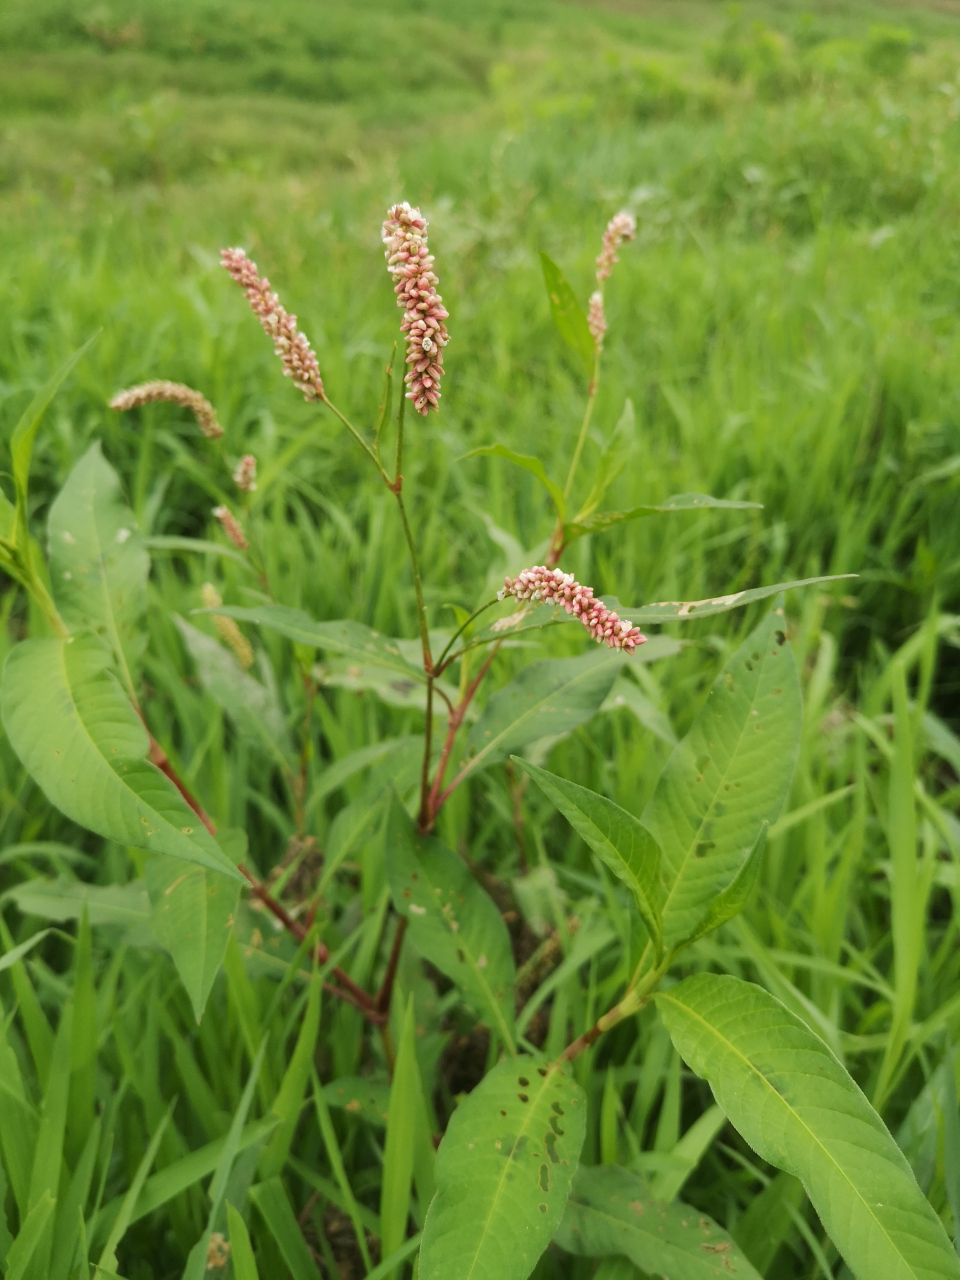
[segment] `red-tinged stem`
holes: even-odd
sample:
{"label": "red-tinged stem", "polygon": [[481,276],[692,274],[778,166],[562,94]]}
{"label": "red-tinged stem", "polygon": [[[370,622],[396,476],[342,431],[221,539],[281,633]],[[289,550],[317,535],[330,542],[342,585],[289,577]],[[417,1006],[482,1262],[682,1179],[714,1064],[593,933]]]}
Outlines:
{"label": "red-tinged stem", "polygon": [[386,971],[381,987],[375,998],[375,1008],[382,1014],[388,1013],[403,943],[407,925],[407,917],[401,916],[398,922]]}
{"label": "red-tinged stem", "polygon": [[430,792],[425,807],[426,824],[420,829],[427,831],[431,829],[446,797],[453,788],[449,788],[441,798],[440,791],[455,738],[467,711],[480,685],[496,656],[500,645],[499,641],[493,648],[474,679],[470,683],[459,704],[450,712],[446,737]]}
{"label": "red-tinged stem", "polygon": [[172,782],[191,809],[195,812],[211,835],[216,836],[216,827],[212,821],[178,775],[165,752],[158,742],[150,735],[149,759]]}

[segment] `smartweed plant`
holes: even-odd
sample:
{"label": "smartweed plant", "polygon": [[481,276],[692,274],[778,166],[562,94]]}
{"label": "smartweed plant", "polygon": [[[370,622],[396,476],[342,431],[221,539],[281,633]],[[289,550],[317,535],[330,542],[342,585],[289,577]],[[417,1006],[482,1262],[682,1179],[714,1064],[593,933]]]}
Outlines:
{"label": "smartweed plant", "polygon": [[[13,647],[2,677],[2,721],[16,753],[50,802],[76,823],[132,852],[147,902],[139,927],[172,957],[199,1023],[224,956],[242,1010],[245,956],[234,937],[241,890],[297,944],[282,982],[306,982],[294,1053],[272,1094],[253,1015],[241,1014],[252,1068],[238,1110],[211,1163],[210,1212],[183,1274],[194,1277],[232,1265],[235,1277],[317,1274],[280,1179],[290,1160],[306,1181],[317,1175],[290,1151],[305,1093],[337,1183],[314,1184],[344,1207],[369,1276],[397,1276],[416,1253],[419,1280],[525,1280],[547,1248],[580,1259],[627,1259],[647,1273],[689,1280],[761,1274],[724,1227],[676,1198],[684,1173],[581,1162],[588,1110],[582,1067],[602,1038],[638,1015],[657,1021],[691,1071],[708,1082],[718,1105],[693,1125],[683,1155],[694,1164],[726,1117],[757,1155],[801,1183],[836,1249],[860,1280],[960,1277],[960,1262],[887,1127],[830,1048],[796,1013],[756,983],[711,972],[696,944],[742,911],[757,880],[766,839],[786,800],[801,742],[801,692],[784,616],[784,583],[705,600],[626,607],[564,572],[560,562],[578,538],[615,534],[630,521],[697,509],[752,506],[689,493],[622,512],[604,509],[605,493],[624,463],[633,421],[629,403],[587,483],[581,479],[606,334],[603,289],[636,224],[626,211],[610,219],[597,260],[597,288],[584,312],[559,267],[542,257],[552,315],[587,379],[583,422],[562,484],[538,458],[496,442],[474,452],[505,459],[537,477],[553,503],[556,523],[540,564],[524,564],[444,631],[428,611],[403,462],[410,449],[428,450],[450,336],[422,212],[398,203],[382,225],[386,260],[402,316],[405,392],[397,394],[393,352],[377,414],[357,426],[330,399],[314,350],[255,263],[237,247],[221,254],[297,390],[348,430],[397,509],[411,564],[418,638],[391,638],[350,619],[316,619],[276,598],[250,497],[257,487],[257,458],[220,453],[237,501],[215,507],[223,553],[247,566],[257,584],[255,604],[229,605],[211,582],[200,599],[223,644],[179,618],[185,644],[198,663],[214,663],[223,696],[254,708],[270,673],[247,633],[273,632],[292,643],[303,690],[300,764],[277,745],[298,837],[273,882],[263,880],[242,829],[219,829],[150,729],[140,690],[149,553],[97,443],[80,459],[50,510],[46,558],[28,527],[30,454],[45,409],[82,349],[34,400],[12,437],[13,503],[0,495],[0,566],[33,597],[40,632]],[[546,1041],[524,1009],[542,1007],[555,990],[558,963],[577,969],[596,953],[571,941],[577,922],[557,915],[557,930],[518,969],[501,884],[436,835],[443,808],[484,770],[507,769],[519,814],[532,781],[610,872],[610,911],[627,922],[608,1001],[571,1030],[558,1013]],[[543,767],[552,744],[596,716],[624,671],[667,640],[639,628],[722,613],[768,597],[774,606],[728,660],[639,818],[592,789]],[[341,837],[290,902],[289,885],[311,864],[311,718],[322,706],[331,670],[347,685],[398,699],[422,715],[423,739],[370,742],[363,750],[380,767],[351,813],[378,851],[361,866],[370,927],[362,933],[375,986],[358,981],[333,939],[328,890],[356,843]],[[7,1248],[8,1275],[89,1276],[91,1248],[98,1244],[97,1277],[116,1273],[118,1246],[153,1182],[145,1185],[169,1112],[117,1212],[84,1217],[96,1145],[76,1145],[69,1178],[26,1173],[8,1124],[0,1127],[20,1227]],[[482,1075],[441,1127],[418,1049],[418,1001],[427,987],[477,1031]],[[376,1233],[382,1261],[373,1266],[366,1208],[348,1179],[330,1104],[386,1125]],[[316,1068],[321,991],[361,1022],[365,1062],[381,1066],[389,1083],[353,1078],[322,1086]],[[223,448],[216,411],[196,389],[157,380],[121,392],[111,404],[122,413],[159,400],[190,409],[212,452]],[[568,623],[582,627],[596,643],[573,656],[532,660],[488,697],[486,680],[501,659],[521,660],[539,634]],[[237,1172],[256,1090],[266,1115],[255,1165]],[[46,1105],[40,1123],[23,1111],[23,1132],[47,1134],[60,1112]],[[72,1060],[66,1013],[49,1070]],[[885,1056],[876,1095],[882,1097],[897,1068],[897,1052]],[[77,946],[90,945],[85,913]]]}

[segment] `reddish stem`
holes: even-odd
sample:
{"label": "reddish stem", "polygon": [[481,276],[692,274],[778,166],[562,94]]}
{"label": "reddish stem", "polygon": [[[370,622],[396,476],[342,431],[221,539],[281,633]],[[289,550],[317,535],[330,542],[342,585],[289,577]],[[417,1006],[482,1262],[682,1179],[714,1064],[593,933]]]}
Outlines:
{"label": "reddish stem", "polygon": [[471,702],[497,654],[500,646],[500,641],[492,649],[475,678],[469,685],[459,704],[449,713],[447,733],[435,775],[421,820],[421,830],[426,833],[431,830],[442,804],[455,786],[456,782],[441,795],[440,791],[455,738]]}
{"label": "reddish stem", "polygon": [[[340,986],[323,983],[325,989],[358,1008],[373,1023],[384,1021],[376,1006],[375,999],[360,987],[338,966],[332,972]],[[160,744],[150,735],[150,760],[175,786],[185,801],[198,816],[213,837],[217,828],[177,773]],[[299,942],[305,938],[308,930],[291,916],[244,864],[240,864],[238,869],[251,886],[251,891]],[[324,964],[329,958],[329,951],[322,942],[318,942],[315,953],[318,963]]]}
{"label": "reddish stem", "polygon": [[374,1000],[375,1008],[384,1015],[388,1012],[405,933],[407,925],[407,918],[402,915],[399,919],[386,971],[381,987]]}

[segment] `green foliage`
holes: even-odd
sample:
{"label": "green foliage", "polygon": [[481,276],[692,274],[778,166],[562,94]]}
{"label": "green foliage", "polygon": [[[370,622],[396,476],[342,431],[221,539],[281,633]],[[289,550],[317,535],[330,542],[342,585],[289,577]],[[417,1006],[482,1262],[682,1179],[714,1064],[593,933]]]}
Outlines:
{"label": "green foliage", "polygon": [[437,1195],[428,1212],[421,1252],[420,1273],[425,1280],[434,1280],[454,1274],[520,1280],[528,1275],[560,1222],[584,1136],[586,1099],[580,1087],[561,1070],[537,1058],[522,1057],[501,1061],[454,1114],[436,1163]]}
{"label": "green foliage", "polygon": [[[873,6],[606,6],[363,0],[348,4],[15,1],[0,11],[0,447],[15,446],[0,483],[0,648],[6,657],[0,765],[0,1269],[28,1280],[166,1280],[188,1275],[368,1277],[533,1275],[538,1280],[763,1273],[767,1280],[956,1274],[960,1174],[957,1061],[957,503],[955,209],[958,25],[947,12]],[[398,418],[397,313],[375,242],[388,199],[423,204],[451,325],[440,416]],[[215,262],[218,245],[246,243],[316,348],[327,392],[379,456],[390,490],[337,418],[291,393],[260,330]],[[486,607],[509,573],[555,559],[651,634],[632,657],[590,649],[577,619],[546,605]],[[210,396],[227,433],[210,443],[175,404],[108,412],[115,390],[151,377],[181,378]],[[624,207],[639,225],[604,291],[609,330],[598,354],[584,316],[604,222]],[[576,1103],[577,1133],[516,1096],[540,1069]],[[257,490],[240,493],[230,477],[245,452],[258,458]],[[251,545],[240,552],[210,514],[234,509]],[[792,587],[780,616],[756,608]]]}
{"label": "green foliage", "polygon": [[892,1277],[960,1276],[960,1263],[937,1217],[915,1183],[911,1169],[878,1115],[825,1044],[771,995],[736,978],[702,974],[658,995],[658,1006],[677,1047],[693,1070],[707,1078],[721,1107],[758,1154],[800,1179],[830,1234],[856,1274],[869,1275],[872,1268]]}

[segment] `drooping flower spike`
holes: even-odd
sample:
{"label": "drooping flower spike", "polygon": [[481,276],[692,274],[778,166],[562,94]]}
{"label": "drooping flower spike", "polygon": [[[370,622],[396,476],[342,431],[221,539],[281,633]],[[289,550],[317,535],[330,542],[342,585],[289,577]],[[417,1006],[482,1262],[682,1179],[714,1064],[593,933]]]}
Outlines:
{"label": "drooping flower spike", "polygon": [[247,454],[241,458],[234,471],[233,476],[234,481],[239,489],[244,492],[254,492],[257,487],[256,481],[257,469],[256,459],[253,455]]}
{"label": "drooping flower spike", "polygon": [[410,389],[406,394],[417,411],[426,416],[430,409],[438,409],[443,362],[442,350],[449,338],[444,322],[449,315],[436,288],[439,280],[433,270],[434,258],[427,248],[427,222],[418,209],[405,202],[391,207],[383,224],[382,236],[389,271],[394,278],[398,304],[405,311],[400,327],[406,338],[407,348],[406,363],[411,366],[404,378]]}
{"label": "drooping flower spike", "polygon": [[242,551],[246,551],[249,545],[240,523],[227,507],[221,505],[214,508],[212,513],[220,522],[228,538],[236,548]]}
{"label": "drooping flower spike", "polygon": [[612,266],[618,261],[616,252],[623,240],[632,240],[636,233],[636,220],[628,211],[620,211],[610,220],[604,233],[601,251],[596,260],[597,269],[596,277],[599,284],[611,276]]}
{"label": "drooping flower spike", "polygon": [[242,289],[252,309],[259,318],[264,331],[271,337],[276,353],[282,361],[284,375],[290,378],[308,401],[322,399],[324,391],[317,358],[306,336],[297,330],[297,317],[285,310],[266,277],[261,278],[256,264],[239,248],[229,248],[221,251],[222,264]]}
{"label": "drooping flower spike", "polygon": [[185,385],[166,380],[154,380],[121,391],[109,402],[111,409],[123,411],[154,402],[169,402],[188,409],[194,414],[201,431],[207,439],[216,439],[224,434],[213,406],[201,393]]}
{"label": "drooping flower spike", "polygon": [[633,625],[594,597],[592,588],[579,584],[573,574],[564,574],[559,568],[549,569],[542,565],[523,570],[515,579],[506,578],[504,587],[498,594],[498,600],[512,597],[518,600],[548,603],[563,607],[568,614],[576,616],[597,642],[632,654],[638,645],[645,643],[646,637]]}

